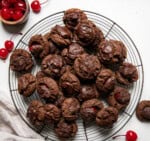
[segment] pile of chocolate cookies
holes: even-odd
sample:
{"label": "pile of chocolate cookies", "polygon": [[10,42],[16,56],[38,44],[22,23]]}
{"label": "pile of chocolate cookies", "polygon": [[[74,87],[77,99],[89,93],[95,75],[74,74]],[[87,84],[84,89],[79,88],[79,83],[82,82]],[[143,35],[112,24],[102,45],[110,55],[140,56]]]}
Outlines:
{"label": "pile of chocolate cookies", "polygon": [[[86,122],[96,122],[99,127],[112,127],[118,118],[118,113],[126,108],[130,101],[130,94],[126,86],[131,86],[138,78],[138,73],[135,65],[125,61],[127,54],[127,50],[125,46],[121,41],[111,40],[106,40],[100,28],[96,26],[93,22],[89,20],[86,14],[82,10],[73,8],[65,11],[63,18],[64,26],[58,25],[54,26],[50,31],[44,35],[39,34],[31,37],[28,46],[29,51],[22,49],[15,49],[10,58],[10,68],[14,71],[22,74],[18,79],[18,90],[21,95],[28,97],[36,92],[44,102],[33,100],[30,104],[27,111],[27,116],[32,124],[36,126],[40,126],[46,124],[50,126],[54,125],[54,129],[57,135],[61,138],[66,138],[75,136],[78,128],[76,122],[76,121],[80,116]],[[35,64],[40,64],[41,69],[35,76],[30,72]],[[104,106],[104,100],[106,100],[108,106]]]}

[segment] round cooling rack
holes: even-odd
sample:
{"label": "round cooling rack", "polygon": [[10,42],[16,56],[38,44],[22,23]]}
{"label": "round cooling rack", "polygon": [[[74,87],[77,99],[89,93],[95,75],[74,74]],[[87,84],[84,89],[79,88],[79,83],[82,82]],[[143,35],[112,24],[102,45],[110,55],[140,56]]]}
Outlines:
{"label": "round cooling rack", "polygon": [[[139,77],[138,81],[134,83],[132,87],[128,89],[131,94],[131,100],[128,106],[119,116],[118,120],[114,125],[113,127],[108,129],[106,128],[101,128],[97,126],[93,123],[85,124],[80,118],[77,122],[78,126],[78,131],[75,137],[68,140],[77,141],[92,141],[96,140],[101,141],[107,141],[111,140],[111,137],[124,127],[132,116],[139,101],[142,93],[143,88],[144,78],[143,66],[140,55],[134,43],[127,33],[117,24],[113,21],[108,18],[103,16],[99,14],[88,11],[85,11],[89,19],[90,20],[94,22],[103,32],[105,36],[106,39],[112,39],[119,40],[123,42],[127,48],[127,57],[126,61],[130,62],[136,66],[138,71]],[[18,74],[10,70],[10,67],[9,70],[9,83],[11,95],[15,106],[18,112],[18,113],[28,126],[33,129],[37,132],[47,140],[52,141],[59,141],[58,137],[55,134],[52,127],[47,126],[36,128],[32,125],[26,117],[26,114],[29,103],[34,99],[40,99],[37,93],[36,92],[31,96],[28,98],[26,98],[20,95],[18,91],[18,84],[17,80]],[[64,11],[63,11],[51,15],[43,19],[37,23],[26,32],[17,45],[16,48],[20,48],[24,49],[28,51],[28,43],[31,37],[36,34],[44,34],[50,31],[50,29],[56,25],[56,24],[60,25],[64,25],[63,24],[62,18],[64,14]],[[40,68],[37,64],[32,71],[32,74],[36,75],[36,72],[40,70]]]}

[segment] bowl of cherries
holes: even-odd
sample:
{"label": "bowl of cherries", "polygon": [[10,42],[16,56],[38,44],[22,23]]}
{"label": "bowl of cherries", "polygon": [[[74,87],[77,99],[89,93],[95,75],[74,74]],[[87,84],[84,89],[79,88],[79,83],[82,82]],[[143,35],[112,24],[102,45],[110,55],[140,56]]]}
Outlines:
{"label": "bowl of cherries", "polygon": [[0,18],[3,23],[10,25],[14,25],[23,23],[27,20],[29,13],[30,8],[29,5],[28,0],[1,0],[0,7]]}

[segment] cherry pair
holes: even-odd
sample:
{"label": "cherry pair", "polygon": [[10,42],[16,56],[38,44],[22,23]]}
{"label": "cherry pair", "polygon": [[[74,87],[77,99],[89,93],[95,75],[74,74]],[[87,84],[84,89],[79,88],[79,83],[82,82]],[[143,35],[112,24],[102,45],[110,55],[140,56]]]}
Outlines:
{"label": "cherry pair", "polygon": [[18,35],[18,34],[22,35],[22,33],[17,33],[13,35],[10,39],[11,40],[6,40],[4,43],[4,48],[1,48],[0,51],[0,59],[4,59],[3,60],[7,58],[9,53],[13,50],[14,46],[14,42],[12,40],[14,36],[14,35]]}

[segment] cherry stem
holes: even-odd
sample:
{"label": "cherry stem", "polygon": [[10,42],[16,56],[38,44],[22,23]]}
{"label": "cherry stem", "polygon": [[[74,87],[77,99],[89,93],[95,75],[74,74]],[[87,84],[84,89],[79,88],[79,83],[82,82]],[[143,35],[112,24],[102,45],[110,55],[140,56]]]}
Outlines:
{"label": "cherry stem", "polygon": [[46,1],[39,3],[42,5],[48,2],[48,0],[44,0]]}
{"label": "cherry stem", "polygon": [[114,139],[115,139],[120,136],[127,136],[125,135],[117,135],[111,138]]}
{"label": "cherry stem", "polygon": [[14,33],[11,37],[10,39],[11,41],[14,37],[14,36],[18,35],[22,35],[24,33],[19,32],[18,33]]}

